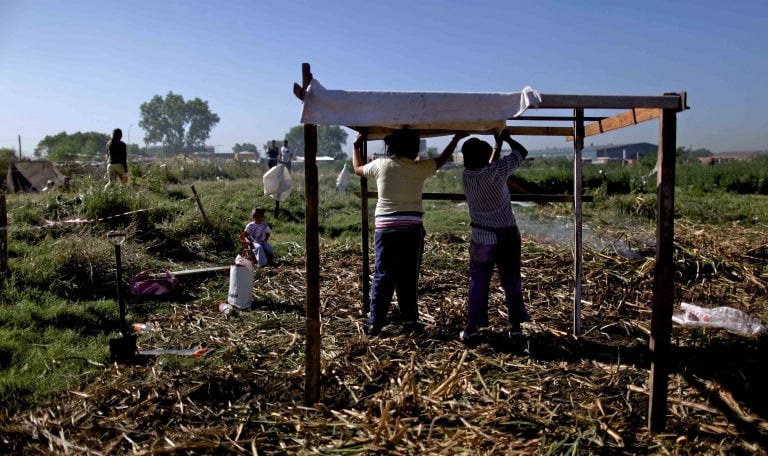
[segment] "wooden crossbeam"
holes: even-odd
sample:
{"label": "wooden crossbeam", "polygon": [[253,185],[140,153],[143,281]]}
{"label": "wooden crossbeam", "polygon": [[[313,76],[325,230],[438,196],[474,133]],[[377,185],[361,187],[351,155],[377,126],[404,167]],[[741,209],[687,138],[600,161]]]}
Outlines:
{"label": "wooden crossbeam", "polygon": [[568,136],[573,134],[572,128],[566,127],[553,127],[521,126],[510,126],[505,129],[513,136]]}
{"label": "wooden crossbeam", "polygon": [[[510,201],[514,201],[521,202],[526,201],[539,203],[550,202],[573,202],[573,195],[561,194],[510,194]],[[466,200],[465,194],[449,193],[428,193],[422,193],[422,200],[446,200],[461,201]],[[582,202],[593,202],[593,195],[582,195]],[[374,191],[368,191],[368,199],[377,199],[378,193]],[[353,192],[358,198],[360,197],[360,192]]]}
{"label": "wooden crossbeam", "polygon": [[[612,117],[585,125],[584,130],[584,136],[592,136],[611,131],[657,118],[660,116],[661,109],[651,108],[634,108]],[[573,141],[572,134],[567,136],[566,141]]]}
{"label": "wooden crossbeam", "polygon": [[554,94],[541,94],[541,101],[536,108],[561,109],[571,109],[575,108],[592,109],[623,109],[642,108],[673,109],[678,111],[686,109],[682,94],[673,94],[658,96],[621,96],[599,95],[576,95]]}

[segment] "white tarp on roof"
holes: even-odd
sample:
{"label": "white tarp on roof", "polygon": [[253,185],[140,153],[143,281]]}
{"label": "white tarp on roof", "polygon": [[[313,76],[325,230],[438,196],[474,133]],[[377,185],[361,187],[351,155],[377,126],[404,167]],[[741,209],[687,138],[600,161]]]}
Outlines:
{"label": "white tarp on roof", "polygon": [[537,107],[541,99],[539,93],[530,87],[524,88],[521,92],[503,93],[400,92],[328,90],[313,78],[305,93],[301,122],[307,124],[346,126],[359,131],[367,128],[369,139],[381,138],[392,130],[403,128],[419,129],[423,136],[449,134],[456,131],[484,133],[504,127],[507,119],[519,116],[530,107]]}

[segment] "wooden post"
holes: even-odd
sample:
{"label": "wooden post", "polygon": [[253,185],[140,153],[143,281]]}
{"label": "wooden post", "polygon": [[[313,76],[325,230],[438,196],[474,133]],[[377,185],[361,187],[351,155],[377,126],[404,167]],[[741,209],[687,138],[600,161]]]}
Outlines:
{"label": "wooden post", "polygon": [[206,224],[206,225],[210,226],[210,223],[205,212],[201,201],[198,195],[194,186],[192,184],[191,188],[200,211]]}
{"label": "wooden post", "polygon": [[582,323],[581,318],[582,278],[582,194],[583,190],[582,179],[582,154],[584,134],[584,110],[577,107],[574,111],[574,127],[573,131],[574,137],[574,193],[573,197],[574,205],[574,287],[573,314],[573,337],[580,336]]}
{"label": "wooden post", "polygon": [[[363,291],[363,297],[362,310],[363,314],[367,316],[370,311],[370,275],[369,252],[369,234],[368,183],[366,177],[360,177],[361,191],[361,239],[363,263],[362,266],[362,275],[361,279]],[[363,132],[363,143],[361,160],[363,164],[367,164],[367,132]]]}
{"label": "wooden post", "polygon": [[[306,328],[307,336],[305,357],[306,361],[305,374],[305,402],[309,405],[316,403],[320,396],[320,290],[320,270],[318,220],[318,171],[316,162],[317,148],[317,125],[307,124],[304,126],[305,184],[305,196],[306,284]],[[306,89],[312,80],[309,64],[303,63],[302,68],[303,89]]]}
{"label": "wooden post", "polygon": [[[7,219],[7,210],[6,197],[4,194],[0,194],[0,280],[4,279],[8,270],[8,255],[7,232],[8,228]],[[0,289],[2,286],[2,282],[0,282]]]}
{"label": "wooden post", "polygon": [[654,271],[652,314],[649,347],[651,363],[649,386],[650,390],[648,420],[648,424],[650,432],[663,432],[666,422],[668,377],[670,358],[670,344],[674,295],[674,267],[673,260],[674,238],[674,201],[676,142],[676,109],[663,109],[660,118],[660,136],[657,163],[657,217],[656,240],[656,259]]}

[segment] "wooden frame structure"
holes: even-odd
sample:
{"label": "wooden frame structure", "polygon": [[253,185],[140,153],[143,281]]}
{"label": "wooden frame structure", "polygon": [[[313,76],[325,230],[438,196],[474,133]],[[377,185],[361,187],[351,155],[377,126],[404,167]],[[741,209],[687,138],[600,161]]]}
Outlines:
{"label": "wooden frame structure", "polygon": [[[676,114],[687,109],[687,93],[664,93],[660,96],[617,96],[593,95],[542,94],[537,109],[573,109],[573,116],[519,116],[514,120],[555,121],[572,121],[572,127],[506,127],[512,135],[563,136],[573,141],[574,153],[574,245],[576,254],[574,260],[574,289],[573,335],[578,336],[581,330],[581,286],[582,278],[581,259],[582,227],[581,212],[582,194],[581,155],[585,137],[595,135],[659,118],[659,147],[657,157],[657,195],[656,260],[654,272],[651,329],[649,348],[651,363],[649,378],[650,391],[648,421],[650,432],[662,432],[666,424],[667,393],[674,292],[673,242],[674,238],[674,193],[676,146]],[[305,385],[305,401],[309,404],[319,401],[320,355],[320,324],[318,207],[317,126],[313,124],[304,124],[305,155],[306,229],[306,327],[307,331]],[[367,179],[361,177],[362,234],[364,311],[368,310],[369,279],[368,242],[368,201]],[[302,65],[302,84],[293,84],[293,94],[302,101],[313,78],[308,62]],[[613,117],[584,117],[585,109],[616,109],[624,111]],[[364,145],[362,160],[367,162],[367,147]],[[432,195],[437,199],[458,199],[454,196],[444,198]],[[365,129],[356,129],[365,136]],[[444,131],[446,136],[454,131]]]}

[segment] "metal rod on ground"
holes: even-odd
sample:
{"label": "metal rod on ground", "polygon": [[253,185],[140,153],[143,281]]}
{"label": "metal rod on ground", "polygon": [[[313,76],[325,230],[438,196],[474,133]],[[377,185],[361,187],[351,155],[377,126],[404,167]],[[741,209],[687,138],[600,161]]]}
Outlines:
{"label": "metal rod on ground", "polygon": [[581,317],[582,279],[582,190],[582,154],[584,134],[584,111],[580,108],[575,108],[574,113],[574,194],[573,200],[574,202],[574,283],[573,318],[573,334],[576,338],[580,333],[582,324]]}
{"label": "metal rod on ground", "polygon": [[114,245],[115,249],[116,275],[116,293],[119,307],[120,329],[122,335],[125,336],[128,334],[128,328],[126,318],[126,311],[125,304],[121,290],[122,284],[121,246],[126,239],[125,233],[121,232],[111,232],[107,235],[110,242]]}
{"label": "metal rod on ground", "polygon": [[[370,276],[369,253],[369,222],[368,199],[368,183],[366,177],[360,177],[361,193],[361,224],[362,222],[361,236],[362,254],[363,258],[361,283],[363,288],[363,298],[362,309],[364,316],[370,312]],[[362,155],[361,160],[363,164],[367,164],[367,131],[363,131],[363,144],[361,153]]]}
{"label": "metal rod on ground", "polygon": [[[305,402],[309,405],[317,403],[320,397],[320,272],[318,221],[318,171],[316,162],[317,148],[317,126],[312,124],[305,124],[304,129],[305,159],[305,210],[306,214],[305,223],[306,259],[306,332],[307,339],[305,357]],[[310,84],[312,78],[309,63],[302,63],[302,93]]]}
{"label": "metal rod on ground", "polygon": [[7,210],[6,197],[3,193],[0,197],[0,278],[4,278],[8,270],[8,255],[7,232],[8,228],[7,221]]}
{"label": "metal rod on ground", "polygon": [[660,119],[660,134],[657,164],[657,216],[656,239],[656,258],[654,272],[651,330],[649,345],[651,364],[649,379],[650,396],[649,401],[648,424],[650,432],[663,432],[666,424],[668,375],[670,360],[670,344],[674,295],[674,265],[673,261],[674,239],[674,200],[676,145],[676,110],[663,109]]}
{"label": "metal rod on ground", "polygon": [[191,188],[196,201],[200,211],[206,224],[206,225],[210,226],[211,225],[204,210],[202,203],[198,195],[194,186],[195,185],[191,185]]}

